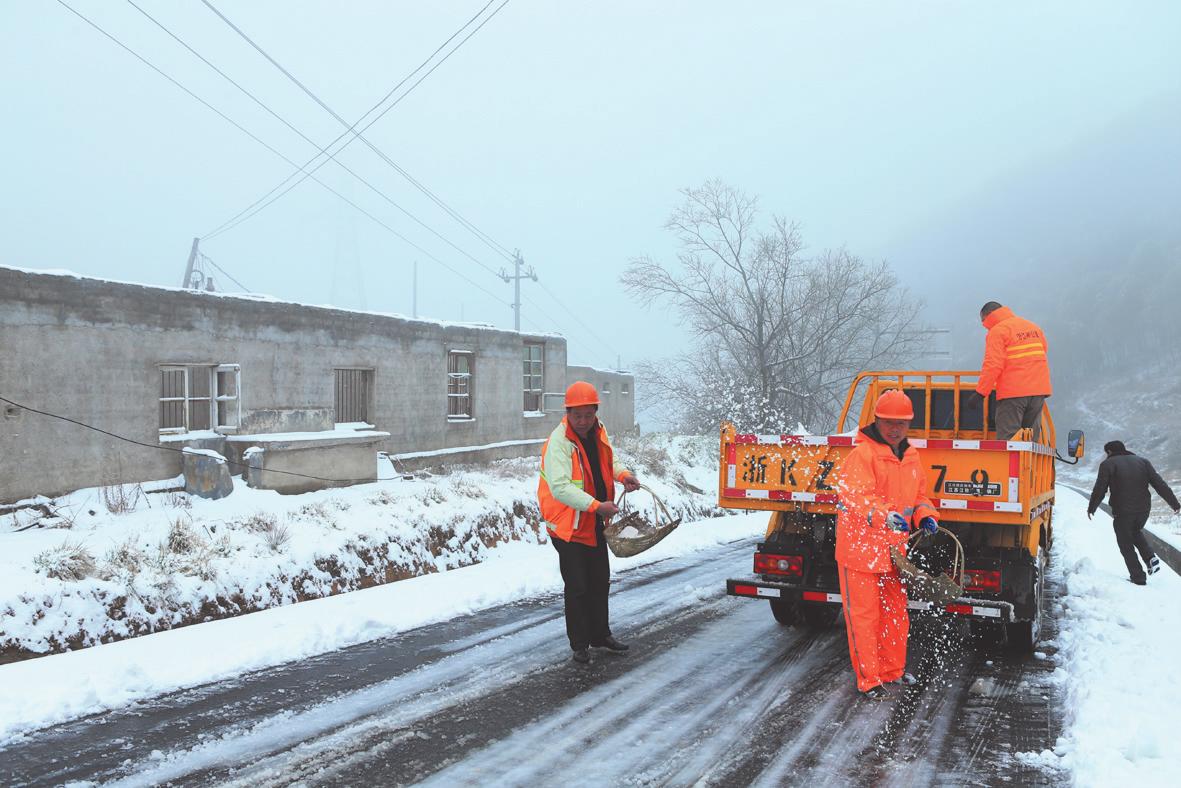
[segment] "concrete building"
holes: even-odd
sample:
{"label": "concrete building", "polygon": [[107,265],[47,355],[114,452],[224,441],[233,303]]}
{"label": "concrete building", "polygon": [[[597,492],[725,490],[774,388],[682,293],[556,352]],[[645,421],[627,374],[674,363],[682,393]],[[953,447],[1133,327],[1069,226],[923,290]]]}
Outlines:
{"label": "concrete building", "polygon": [[[0,503],[94,486],[169,478],[180,474],[181,454],[155,448],[210,447],[235,460],[263,455],[268,463],[334,479],[373,478],[377,451],[387,452],[405,466],[483,460],[534,453],[562,415],[561,393],[572,380],[584,378],[598,385],[603,396],[602,420],[613,434],[634,428],[634,378],[628,374],[567,366],[566,339],[554,334],[536,334],[286,303],[262,298],[153,287],[0,267],[0,396],[27,407],[0,403]],[[25,408],[55,413],[146,444],[133,445]]]}

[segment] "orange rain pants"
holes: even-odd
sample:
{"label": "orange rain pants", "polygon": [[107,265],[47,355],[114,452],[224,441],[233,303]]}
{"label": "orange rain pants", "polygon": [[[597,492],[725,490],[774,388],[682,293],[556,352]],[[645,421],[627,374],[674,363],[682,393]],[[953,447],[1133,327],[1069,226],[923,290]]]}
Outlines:
{"label": "orange rain pants", "polygon": [[905,668],[909,622],[906,593],[897,572],[881,573],[862,572],[839,566],[839,580],[851,659],[859,690],[863,692],[877,686],[901,678]]}

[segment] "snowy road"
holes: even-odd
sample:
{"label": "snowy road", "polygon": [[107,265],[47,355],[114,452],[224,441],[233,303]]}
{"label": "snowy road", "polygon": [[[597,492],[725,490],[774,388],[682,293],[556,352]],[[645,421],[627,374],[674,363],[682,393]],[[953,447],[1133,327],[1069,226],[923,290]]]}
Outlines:
{"label": "snowy road", "polygon": [[1060,700],[1048,678],[1055,658],[1020,658],[965,648],[959,626],[915,621],[910,663],[922,682],[882,703],[860,700],[854,690],[841,625],[822,633],[780,627],[762,602],[724,597],[724,579],[748,573],[753,543],[745,540],[618,574],[612,597],[613,628],[634,647],[628,656],[601,655],[587,668],[569,662],[559,600],[551,597],[505,606],[406,633],[50,728],[0,750],[0,784],[47,785],[78,781],[132,785],[156,784],[323,785],[373,784],[898,785],[1052,784],[1060,779],[1017,755],[1052,748],[1060,730]]}

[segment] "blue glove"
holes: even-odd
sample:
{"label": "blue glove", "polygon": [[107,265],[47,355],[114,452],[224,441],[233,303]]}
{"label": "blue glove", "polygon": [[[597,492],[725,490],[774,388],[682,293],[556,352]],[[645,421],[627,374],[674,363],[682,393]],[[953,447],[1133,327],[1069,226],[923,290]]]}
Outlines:
{"label": "blue glove", "polygon": [[886,523],[888,527],[897,532],[908,533],[910,530],[909,520],[903,515],[897,512],[892,511],[887,516]]}
{"label": "blue glove", "polygon": [[935,535],[938,531],[939,527],[937,521],[934,517],[929,516],[922,518],[918,526],[926,535]]}

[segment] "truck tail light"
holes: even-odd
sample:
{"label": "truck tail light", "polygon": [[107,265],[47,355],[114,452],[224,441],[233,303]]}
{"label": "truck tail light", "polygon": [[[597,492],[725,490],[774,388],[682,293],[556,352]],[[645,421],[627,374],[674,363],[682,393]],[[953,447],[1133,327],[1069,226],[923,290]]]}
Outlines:
{"label": "truck tail light", "polygon": [[964,574],[965,590],[992,592],[999,593],[1001,589],[1001,572],[997,570],[967,569]]}
{"label": "truck tail light", "polygon": [[783,555],[764,553],[756,553],[754,560],[754,570],[756,574],[765,575],[777,575],[799,577],[803,575],[803,557],[796,555]]}

